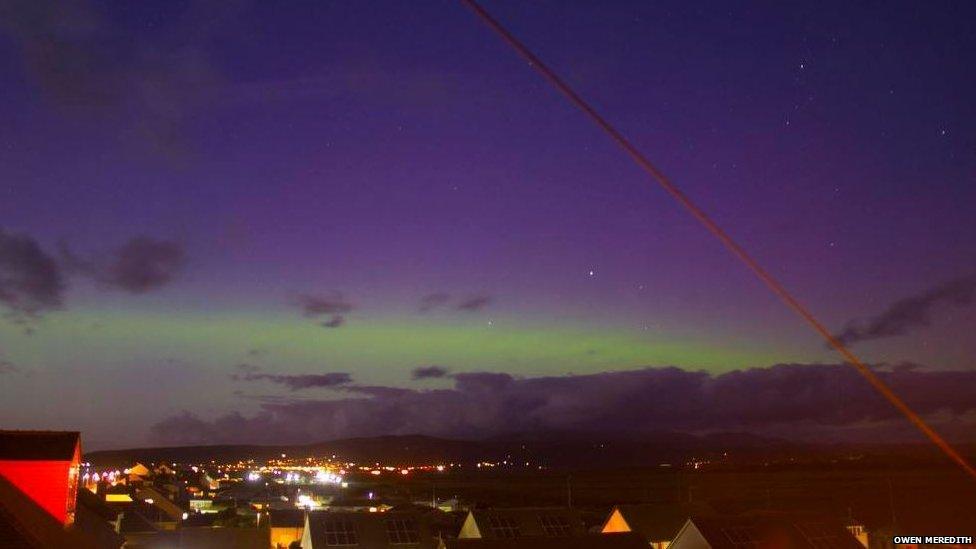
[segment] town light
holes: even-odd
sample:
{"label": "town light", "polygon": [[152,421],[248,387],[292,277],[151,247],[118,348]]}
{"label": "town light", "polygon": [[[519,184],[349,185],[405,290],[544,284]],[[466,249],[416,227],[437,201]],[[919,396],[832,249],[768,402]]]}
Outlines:
{"label": "town light", "polygon": [[318,506],[318,503],[314,500],[308,495],[302,494],[298,496],[296,502],[296,506],[302,508],[308,508],[310,509]]}

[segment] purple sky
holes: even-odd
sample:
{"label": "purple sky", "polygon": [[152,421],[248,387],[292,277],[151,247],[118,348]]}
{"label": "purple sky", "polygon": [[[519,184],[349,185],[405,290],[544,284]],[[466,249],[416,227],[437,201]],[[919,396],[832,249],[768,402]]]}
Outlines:
{"label": "purple sky", "polygon": [[[167,433],[157,422],[194,419],[204,440],[216,417],[255,420],[312,401],[348,407],[343,418],[406,399],[464,395],[459,375],[490,371],[536,386],[675,366],[695,379],[749,368],[775,378],[774,364],[831,364],[838,359],[600,133],[461,5],[450,1],[269,4],[207,1],[116,3],[0,0],[0,396],[0,419],[9,426],[83,429],[91,447],[143,444]],[[486,2],[486,7],[608,117],[697,202],[871,363],[920,365],[902,374],[972,370],[976,259],[976,73],[972,69],[974,6],[963,2],[893,2],[877,7],[709,2]],[[494,416],[456,425],[425,417],[387,429],[477,436],[505,423]],[[693,411],[678,419],[648,413],[650,429],[762,428],[761,422],[722,423]],[[299,428],[302,438],[382,432],[375,424],[333,421]],[[525,427],[573,427],[576,416],[550,402]],[[623,396],[612,391],[580,408],[587,417],[611,417]],[[970,422],[976,400],[926,410]],[[772,399],[755,413],[774,423],[790,422]],[[879,419],[873,412],[811,423],[852,425]],[[440,375],[411,376],[414,369],[436,367]]]}

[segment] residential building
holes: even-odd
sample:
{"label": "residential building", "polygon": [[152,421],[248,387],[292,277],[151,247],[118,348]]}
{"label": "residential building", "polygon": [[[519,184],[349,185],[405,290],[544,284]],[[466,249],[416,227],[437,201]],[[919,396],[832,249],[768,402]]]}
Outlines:
{"label": "residential building", "polygon": [[288,509],[286,510],[271,510],[268,514],[268,521],[270,533],[270,545],[272,549],[288,549],[291,543],[301,541],[305,523],[305,511],[298,509]]}
{"label": "residential building", "polygon": [[427,519],[418,513],[389,511],[384,513],[319,511],[307,512],[301,543],[302,549],[323,549],[340,546],[351,546],[360,549],[435,549],[438,545],[438,540],[434,535]]}
{"label": "residential building", "polygon": [[80,449],[80,436],[78,432],[21,431],[0,431],[0,474],[63,525],[70,525],[74,520],[79,479]]}
{"label": "residential building", "polygon": [[567,537],[583,535],[586,530],[579,513],[575,510],[568,508],[510,508],[506,509],[477,509],[469,511],[457,538],[466,539],[478,538],[489,539],[513,539],[525,537]]}
{"label": "residential building", "polygon": [[863,549],[862,545],[845,527],[843,523],[825,516],[782,512],[759,512],[732,516],[694,516],[688,519],[668,549],[740,549],[744,547],[787,547],[793,549],[820,549],[826,547],[834,549]]}
{"label": "residential building", "polygon": [[183,528],[173,531],[164,531],[135,533],[127,535],[125,549],[172,549],[176,548],[209,549],[268,549],[268,535],[266,530],[257,528],[237,527],[225,527],[219,528],[203,527],[201,528]]}
{"label": "residential building", "polygon": [[688,512],[681,507],[671,504],[641,504],[637,505],[619,505],[614,507],[601,529],[603,533],[635,532],[644,540],[645,545],[655,549],[664,549],[670,544],[689,516]]}
{"label": "residential building", "polygon": [[437,549],[645,549],[646,546],[641,537],[635,533],[622,533],[602,534],[588,533],[580,535],[565,537],[526,537],[511,539],[493,539],[475,538],[442,540]]}
{"label": "residential building", "polygon": [[79,478],[80,442],[78,433],[7,431],[0,431],[0,547],[9,548],[68,547],[82,549],[118,549],[122,542],[113,525],[118,519],[117,515],[99,505],[84,501],[79,505],[78,488]]}

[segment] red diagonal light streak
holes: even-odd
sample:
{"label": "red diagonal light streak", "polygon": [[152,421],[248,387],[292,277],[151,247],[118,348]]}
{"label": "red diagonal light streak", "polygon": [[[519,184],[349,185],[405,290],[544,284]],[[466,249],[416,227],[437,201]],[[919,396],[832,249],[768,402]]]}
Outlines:
{"label": "red diagonal light streak", "polygon": [[658,169],[624,136],[552,70],[537,57],[520,41],[510,33],[481,6],[475,0],[460,0],[467,6],[489,27],[514,49],[537,71],[595,123],[668,193],[676,200],[729,250],[738,258],[778,297],[805,321],[886,399],[947,456],[976,480],[976,469],[899,397],[894,393],[888,385],[859,358],[842,343],[834,337],[820,321],[780,283]]}

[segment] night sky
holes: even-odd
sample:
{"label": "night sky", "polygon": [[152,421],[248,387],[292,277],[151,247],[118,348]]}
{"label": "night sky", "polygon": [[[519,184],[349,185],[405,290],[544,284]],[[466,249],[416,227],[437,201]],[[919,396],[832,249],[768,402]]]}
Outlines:
{"label": "night sky", "polygon": [[[587,120],[459,2],[52,2],[0,0],[0,422],[4,427],[81,429],[87,449],[161,443],[307,441],[339,436],[413,432],[470,437],[532,429],[732,430],[838,439],[905,433],[897,419],[820,340]],[[809,3],[485,1],[484,5],[594,105],[897,389],[951,436],[976,426],[976,369],[976,135],[974,2]]]}

